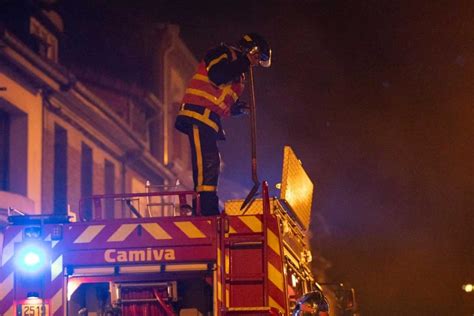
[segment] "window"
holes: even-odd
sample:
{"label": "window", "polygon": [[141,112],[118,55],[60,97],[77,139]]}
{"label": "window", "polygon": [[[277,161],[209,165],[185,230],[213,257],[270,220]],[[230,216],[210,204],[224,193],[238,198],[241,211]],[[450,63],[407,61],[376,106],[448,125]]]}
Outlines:
{"label": "window", "polygon": [[[88,197],[92,197],[93,187],[93,165],[92,150],[89,146],[82,142],[81,155],[81,194],[82,198]],[[87,219],[92,219],[92,200],[87,198],[82,206],[83,215]]]}
{"label": "window", "polygon": [[37,42],[37,51],[40,55],[53,61],[57,62],[58,58],[58,42],[56,37],[52,34],[35,18],[31,16],[30,21],[30,33],[36,38]]}
{"label": "window", "polygon": [[0,110],[0,190],[14,193],[25,196],[27,193],[27,169],[28,147],[28,117],[25,112],[18,111],[8,112],[4,110]]}
{"label": "window", "polygon": [[67,171],[67,131],[62,127],[56,124],[55,125],[54,148],[54,214],[67,214],[67,189],[68,187],[67,182],[68,178]]}
{"label": "window", "polygon": [[[104,176],[104,188],[105,194],[114,194],[115,192],[115,166],[113,163],[106,159],[104,165],[105,169]],[[112,219],[115,217],[114,214],[115,213],[114,206],[114,199],[105,199],[105,215],[107,219]]]}
{"label": "window", "polygon": [[0,110],[0,191],[9,191],[9,148],[10,126],[10,118],[8,113]]}
{"label": "window", "polygon": [[162,132],[160,128],[163,128],[160,125],[158,120],[154,120],[149,123],[148,127],[148,131],[149,135],[148,137],[150,146],[150,151],[153,156],[159,161],[162,162],[163,160],[163,149],[162,136]]}

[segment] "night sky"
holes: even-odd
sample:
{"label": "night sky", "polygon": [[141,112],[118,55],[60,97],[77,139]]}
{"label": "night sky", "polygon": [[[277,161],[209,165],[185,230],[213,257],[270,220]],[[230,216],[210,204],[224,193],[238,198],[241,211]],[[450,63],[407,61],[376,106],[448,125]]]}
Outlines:
{"label": "night sky", "polygon": [[[233,43],[245,32],[258,32],[267,38],[273,49],[273,66],[269,69],[258,69],[255,74],[258,123],[258,176],[274,184],[280,180],[283,145],[291,145],[315,183],[314,213],[312,226],[313,248],[333,263],[328,272],[332,279],[349,283],[357,289],[362,315],[472,315],[474,311],[474,294],[462,293],[461,284],[474,281],[474,1],[343,1],[331,0],[309,1],[98,1],[67,1],[61,3],[67,32],[81,24],[99,17],[104,23],[142,21],[147,23],[170,22],[181,25],[181,36],[198,59],[206,49],[222,41]],[[251,187],[249,131],[248,119],[243,118],[224,121],[228,140],[220,145],[225,165],[223,176]]]}

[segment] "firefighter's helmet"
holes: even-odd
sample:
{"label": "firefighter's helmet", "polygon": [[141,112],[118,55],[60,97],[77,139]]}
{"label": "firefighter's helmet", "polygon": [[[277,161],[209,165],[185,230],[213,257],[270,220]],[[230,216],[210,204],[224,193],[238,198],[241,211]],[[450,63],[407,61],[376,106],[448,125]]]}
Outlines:
{"label": "firefighter's helmet", "polygon": [[256,33],[248,33],[243,35],[238,44],[244,53],[249,53],[253,51],[257,51],[260,55],[260,59],[259,64],[264,67],[270,67],[271,63],[271,58],[272,52],[270,47],[267,41],[260,35]]}
{"label": "firefighter's helmet", "polygon": [[318,291],[315,291],[307,293],[297,300],[296,305],[293,311],[292,316],[315,316],[319,315],[319,312],[328,312],[329,308],[328,303],[322,292]]}

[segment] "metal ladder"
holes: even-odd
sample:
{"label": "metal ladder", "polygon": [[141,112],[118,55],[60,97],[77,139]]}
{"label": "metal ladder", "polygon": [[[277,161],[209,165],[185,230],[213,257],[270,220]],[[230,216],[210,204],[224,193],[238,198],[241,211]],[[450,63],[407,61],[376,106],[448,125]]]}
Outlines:
{"label": "metal ladder", "polygon": [[[220,233],[220,253],[221,251],[219,270],[220,270],[221,294],[222,302],[220,308],[221,316],[232,315],[279,315],[269,307],[268,282],[268,271],[267,263],[268,259],[267,246],[267,224],[270,214],[270,210],[268,190],[268,185],[265,181],[262,185],[263,208],[262,223],[262,231],[249,233],[229,233],[229,217],[223,214]],[[260,306],[236,306],[232,303],[233,287],[239,286],[245,288],[245,286],[251,287],[261,293],[262,297]],[[254,272],[242,272],[249,266],[239,267],[242,265],[236,265],[238,271],[235,271],[233,261],[243,262],[250,252],[255,254],[261,260],[252,261],[252,264],[259,262],[259,267],[253,267]],[[249,291],[248,295],[252,295]]]}

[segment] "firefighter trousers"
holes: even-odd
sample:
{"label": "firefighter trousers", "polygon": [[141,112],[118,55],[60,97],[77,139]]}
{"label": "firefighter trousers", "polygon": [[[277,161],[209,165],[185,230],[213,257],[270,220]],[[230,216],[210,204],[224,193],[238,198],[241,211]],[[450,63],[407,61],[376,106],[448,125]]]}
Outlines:
{"label": "firefighter trousers", "polygon": [[217,188],[218,180],[220,169],[220,156],[217,144],[218,134],[212,128],[201,125],[192,125],[192,129],[189,130],[188,135],[191,148],[191,155],[194,186],[194,190],[200,194],[200,208],[203,215],[219,215]]}

